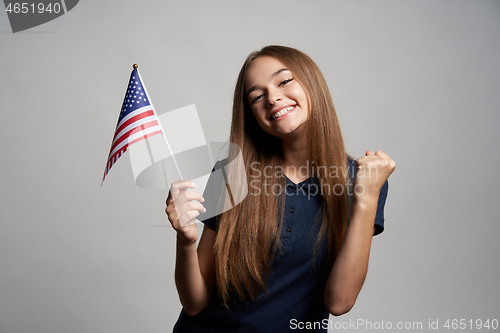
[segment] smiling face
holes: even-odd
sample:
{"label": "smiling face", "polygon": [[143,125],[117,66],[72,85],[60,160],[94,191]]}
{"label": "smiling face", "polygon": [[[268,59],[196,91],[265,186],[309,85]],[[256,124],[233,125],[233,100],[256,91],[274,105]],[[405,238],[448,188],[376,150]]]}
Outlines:
{"label": "smiling face", "polygon": [[281,62],[274,58],[269,56],[262,56],[253,60],[249,66],[245,78],[245,89],[248,101],[254,115],[261,128],[269,134],[282,138],[287,138],[292,136],[305,135],[307,126],[308,112],[308,100],[306,92],[288,69]]}

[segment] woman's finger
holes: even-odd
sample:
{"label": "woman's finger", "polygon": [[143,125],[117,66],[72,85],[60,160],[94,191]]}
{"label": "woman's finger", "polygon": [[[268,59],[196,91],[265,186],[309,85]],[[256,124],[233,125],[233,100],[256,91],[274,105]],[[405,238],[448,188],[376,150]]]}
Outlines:
{"label": "woman's finger", "polygon": [[197,218],[200,214],[200,212],[196,210],[190,210],[180,216],[178,220],[179,222],[180,227],[182,228],[188,225],[196,223],[196,216]]}
{"label": "woman's finger", "polygon": [[194,189],[197,185],[194,183],[188,180],[180,180],[173,183],[172,184],[169,192],[173,200],[175,200],[182,192],[187,190],[188,189]]}
{"label": "woman's finger", "polygon": [[183,191],[174,201],[173,199],[173,203],[176,207],[180,207],[182,206],[186,203],[194,200],[200,202],[204,202],[204,199],[200,193],[195,191]]}
{"label": "woman's finger", "polygon": [[380,150],[377,150],[375,153],[375,155],[381,157],[381,158],[385,158],[389,159],[390,158],[389,155],[388,155],[384,152]]}
{"label": "woman's finger", "polygon": [[177,215],[179,218],[186,213],[190,211],[197,211],[201,213],[207,212],[204,206],[200,203],[196,201],[189,201],[183,205],[176,208]]}

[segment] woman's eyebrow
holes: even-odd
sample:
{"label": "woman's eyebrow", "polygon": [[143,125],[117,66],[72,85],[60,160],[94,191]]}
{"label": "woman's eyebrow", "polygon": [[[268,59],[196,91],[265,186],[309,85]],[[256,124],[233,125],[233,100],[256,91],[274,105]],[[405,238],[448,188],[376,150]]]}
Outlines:
{"label": "woman's eyebrow", "polygon": [[271,78],[271,79],[276,77],[277,75],[284,71],[290,71],[286,68],[282,68],[284,69],[281,69],[277,71],[270,76]]}
{"label": "woman's eyebrow", "polygon": [[[286,68],[283,68],[270,75],[270,79],[272,79],[274,78],[282,72],[285,71],[290,71]],[[247,96],[253,91],[257,89],[257,86],[254,86],[247,90]]]}

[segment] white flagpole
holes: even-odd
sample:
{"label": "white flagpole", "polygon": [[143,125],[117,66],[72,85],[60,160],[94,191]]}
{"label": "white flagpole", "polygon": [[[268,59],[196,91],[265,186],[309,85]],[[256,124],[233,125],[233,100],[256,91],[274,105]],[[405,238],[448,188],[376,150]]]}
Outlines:
{"label": "white flagpole", "polygon": [[142,84],[144,88],[145,93],[148,100],[155,115],[158,120],[159,126],[161,127],[162,133],[168,148],[173,160],[179,174],[181,180],[182,179],[183,179],[181,172],[174,155],[172,150],[170,146],[164,130],[162,126],[158,116],[153,105],[152,101],[149,96],[144,82],[141,77],[138,69],[138,65],[134,63],[133,68],[137,69],[137,73]]}

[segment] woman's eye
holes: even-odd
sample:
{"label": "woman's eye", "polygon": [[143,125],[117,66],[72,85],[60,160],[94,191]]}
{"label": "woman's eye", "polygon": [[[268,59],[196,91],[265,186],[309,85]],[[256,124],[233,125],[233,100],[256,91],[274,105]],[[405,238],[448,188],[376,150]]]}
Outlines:
{"label": "woman's eye", "polygon": [[254,103],[258,101],[259,99],[263,97],[262,93],[261,95],[259,95],[252,99],[252,103]]}
{"label": "woman's eye", "polygon": [[294,79],[292,78],[290,79],[285,80],[280,83],[280,86],[285,85],[292,81]]}

